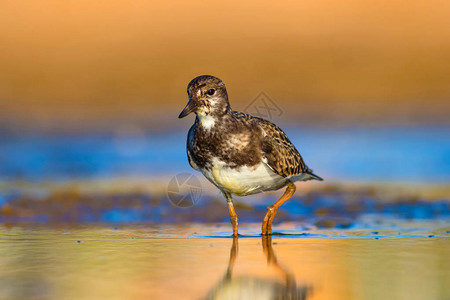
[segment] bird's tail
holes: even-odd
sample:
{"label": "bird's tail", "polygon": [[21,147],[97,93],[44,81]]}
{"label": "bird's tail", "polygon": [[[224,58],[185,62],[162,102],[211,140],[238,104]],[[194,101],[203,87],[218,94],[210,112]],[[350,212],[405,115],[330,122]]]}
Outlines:
{"label": "bird's tail", "polygon": [[313,173],[313,170],[309,169],[307,169],[307,171],[299,175],[292,178],[295,181],[305,181],[314,180],[323,181],[323,178]]}
{"label": "bird's tail", "polygon": [[309,169],[308,170],[305,174],[309,175],[308,176],[308,178],[304,180],[313,180],[324,181],[322,180],[324,179],[319,176],[313,173],[313,170]]}

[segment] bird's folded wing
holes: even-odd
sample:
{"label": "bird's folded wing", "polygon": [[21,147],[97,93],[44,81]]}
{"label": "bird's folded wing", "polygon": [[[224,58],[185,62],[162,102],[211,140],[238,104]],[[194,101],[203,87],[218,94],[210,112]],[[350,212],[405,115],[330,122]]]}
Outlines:
{"label": "bird's folded wing", "polygon": [[263,157],[267,160],[266,164],[276,173],[284,177],[295,176],[309,171],[301,156],[295,147],[291,142],[283,131],[276,125],[266,120],[258,118],[257,123],[263,131],[262,146]]}

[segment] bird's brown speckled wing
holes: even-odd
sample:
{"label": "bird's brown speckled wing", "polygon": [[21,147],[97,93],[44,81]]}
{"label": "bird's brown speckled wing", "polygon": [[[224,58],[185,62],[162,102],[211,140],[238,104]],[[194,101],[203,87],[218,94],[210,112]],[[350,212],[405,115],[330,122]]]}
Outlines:
{"label": "bird's brown speckled wing", "polygon": [[267,164],[278,174],[285,177],[294,176],[303,173],[307,173],[310,171],[304,162],[301,156],[295,147],[291,142],[283,131],[276,125],[264,119],[258,119],[257,122],[260,127],[264,130],[265,135],[262,141],[262,147],[263,155],[267,160]]}
{"label": "bird's brown speckled wing", "polygon": [[263,158],[266,158],[268,166],[276,173],[284,177],[295,176],[304,173],[310,173],[311,171],[306,165],[298,151],[285,134],[278,126],[264,119],[239,112],[232,112],[238,118],[246,118],[262,129],[262,144],[261,146],[263,154]]}

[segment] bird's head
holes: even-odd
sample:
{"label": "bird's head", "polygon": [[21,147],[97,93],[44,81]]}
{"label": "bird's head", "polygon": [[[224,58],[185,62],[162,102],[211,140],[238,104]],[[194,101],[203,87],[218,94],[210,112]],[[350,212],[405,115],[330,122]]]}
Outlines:
{"label": "bird's head", "polygon": [[228,100],[228,97],[225,85],[219,78],[208,75],[203,75],[195,78],[188,84],[187,91],[189,98],[188,103],[179,116],[179,118],[183,118],[193,112],[199,117],[212,116],[221,116],[231,110]]}

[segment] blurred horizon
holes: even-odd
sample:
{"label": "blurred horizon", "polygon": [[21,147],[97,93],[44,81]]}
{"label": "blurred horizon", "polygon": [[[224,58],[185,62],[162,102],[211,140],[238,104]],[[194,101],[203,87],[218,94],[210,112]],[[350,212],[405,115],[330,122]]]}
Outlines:
{"label": "blurred horizon", "polygon": [[185,129],[192,119],[179,121],[175,118],[187,102],[186,87],[191,79],[204,73],[220,77],[227,86],[233,110],[244,110],[260,92],[265,92],[284,113],[275,121],[282,125],[323,127],[346,126],[448,126],[450,106],[450,28],[448,22],[450,3],[446,1],[349,1],[338,3],[331,1],[242,2],[234,1],[228,3],[195,1],[175,3],[159,1],[63,1],[46,0],[42,1],[1,1],[0,6],[0,40],[1,46],[0,67],[0,133],[70,133],[113,132],[122,127],[130,125],[149,131]]}
{"label": "blurred horizon", "polygon": [[[114,134],[55,135],[49,136],[12,136],[0,140],[0,182],[60,182],[92,181],[105,180],[115,186],[114,179],[121,178],[125,183],[127,178],[135,183],[144,178],[153,178],[147,183],[161,186],[159,179],[167,179],[183,172],[194,174],[204,177],[190,167],[186,155],[186,131],[166,133],[146,133],[134,128],[125,128]],[[295,127],[286,127],[286,133],[299,151],[307,164],[315,173],[324,178],[326,184],[349,182],[363,184],[370,183],[374,184],[437,185],[446,186],[450,179],[450,140],[447,128],[436,128],[432,130],[424,128],[350,128],[346,129],[336,128],[331,129],[315,128],[302,129]]]}

